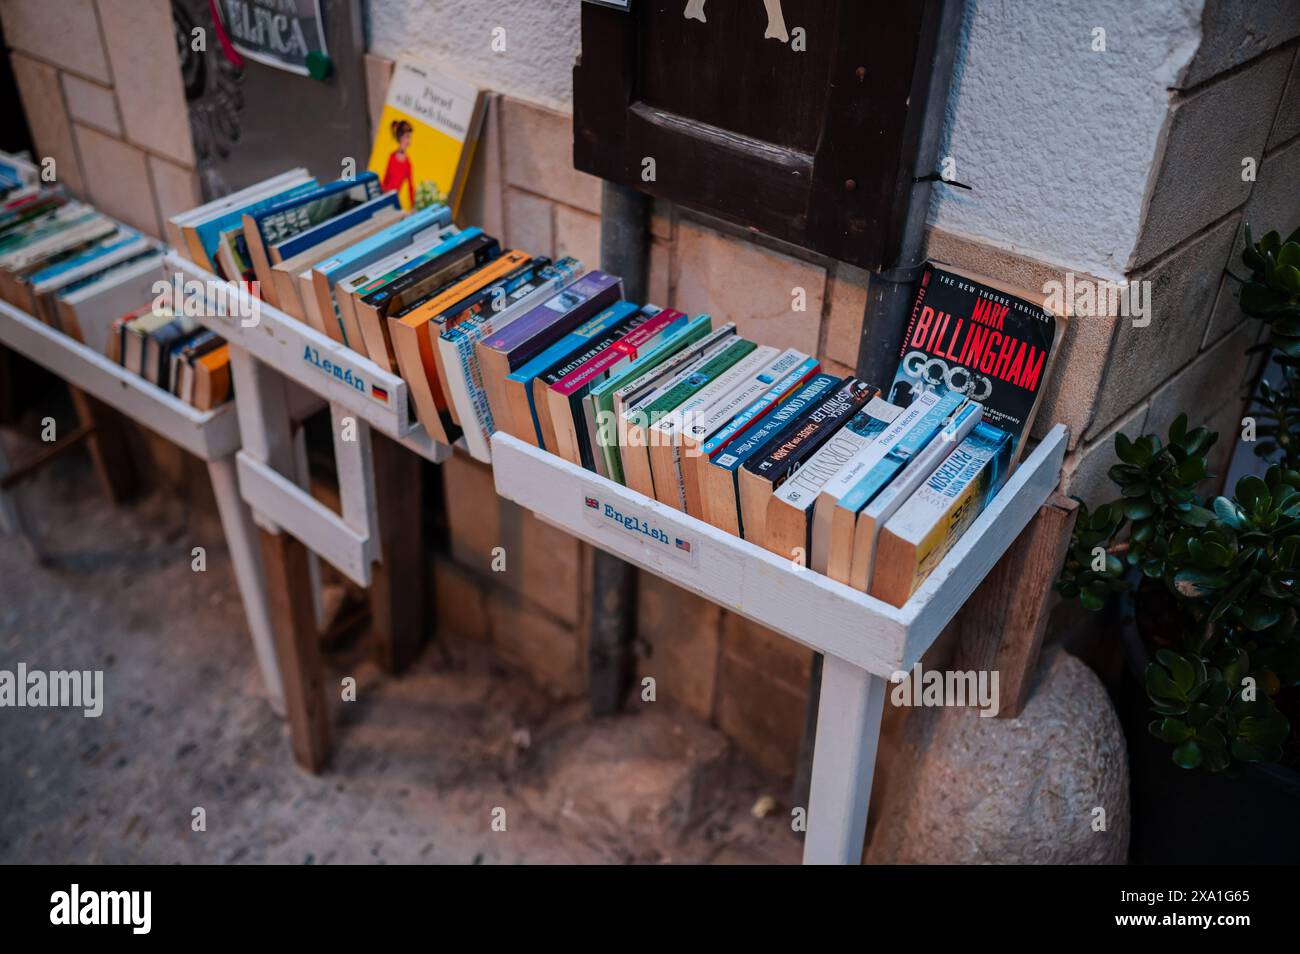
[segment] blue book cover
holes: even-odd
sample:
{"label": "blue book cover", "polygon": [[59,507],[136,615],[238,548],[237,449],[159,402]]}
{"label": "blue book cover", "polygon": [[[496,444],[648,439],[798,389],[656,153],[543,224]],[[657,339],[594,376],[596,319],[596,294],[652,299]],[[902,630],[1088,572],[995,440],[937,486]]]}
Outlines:
{"label": "blue book cover", "polygon": [[[950,418],[966,401],[964,395],[949,391],[913,425],[883,457],[865,473],[851,489],[839,499],[838,506],[856,513],[869,503],[906,465],[918,453],[922,450],[938,435]],[[976,413],[979,409],[977,405],[969,405],[964,413]]]}
{"label": "blue book cover", "polygon": [[538,436],[539,448],[542,442],[540,422],[537,417],[531,385],[533,379],[544,373],[591,339],[640,309],[634,302],[618,301],[544,350],[509,375],[508,379],[523,384],[528,400],[534,431]]}
{"label": "blue book cover", "polygon": [[141,234],[123,226],[116,232],[102,240],[101,243],[74,256],[42,269],[30,276],[27,280],[30,285],[38,285],[67,272],[140,240]]}
{"label": "blue book cover", "polygon": [[363,204],[381,194],[378,179],[374,173],[366,172],[353,179],[341,179],[276,203],[260,211],[244,213],[250,216],[263,244],[268,248],[289,237],[304,231],[351,207]]}
{"label": "blue book cover", "polygon": [[838,376],[822,373],[813,378],[802,388],[769,412],[754,425],[753,430],[716,457],[711,463],[733,473],[783,428],[844,382]]}
{"label": "blue book cover", "polygon": [[275,249],[280,261],[284,261],[368,220],[384,208],[400,209],[400,201],[396,192],[391,192],[347,210],[277,244]]}
{"label": "blue book cover", "polygon": [[217,253],[220,245],[221,233],[240,226],[244,214],[257,214],[278,204],[314,191],[320,186],[314,178],[284,191],[264,198],[247,206],[232,210],[220,216],[194,226],[194,232],[210,263],[215,265]]}
{"label": "blue book cover", "polygon": [[326,262],[315,266],[314,271],[322,274],[331,288],[343,277],[397,252],[411,243],[417,234],[427,229],[451,225],[451,211],[444,205],[436,205],[417,211],[370,236]]}

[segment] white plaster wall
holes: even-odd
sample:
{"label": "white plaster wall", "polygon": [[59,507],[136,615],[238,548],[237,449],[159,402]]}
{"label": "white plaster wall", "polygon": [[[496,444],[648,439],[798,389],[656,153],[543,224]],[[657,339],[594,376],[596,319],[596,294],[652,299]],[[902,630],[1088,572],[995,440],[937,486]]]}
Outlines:
{"label": "white plaster wall", "polygon": [[[579,48],[580,0],[365,0],[370,53],[393,59],[405,54],[427,59],[486,88],[567,111],[571,109],[571,73]],[[505,28],[505,51],[492,50],[493,29]]]}
{"label": "white plaster wall", "polygon": [[[974,0],[967,0],[941,155],[955,159],[955,178],[974,187],[971,191],[936,185],[929,217],[939,227],[1046,261],[1091,272],[1101,277],[1119,277],[1136,242],[1145,191],[1170,100],[1168,91],[1199,45],[1202,0]],[[1092,51],[1094,27],[1105,29],[1106,52]]]}
{"label": "white plaster wall", "polygon": [[[946,230],[1047,262],[1118,278],[1136,242],[1144,196],[1173,84],[1200,44],[1201,0],[967,0],[941,155],[956,159],[956,178],[975,187],[971,192],[937,185],[928,219]],[[564,110],[571,109],[571,69],[579,48],[579,0],[366,0],[370,51],[381,56],[419,55],[492,89]],[[1106,52],[1092,52],[1093,27],[1106,29]],[[492,30],[505,28],[506,51],[491,50]]]}

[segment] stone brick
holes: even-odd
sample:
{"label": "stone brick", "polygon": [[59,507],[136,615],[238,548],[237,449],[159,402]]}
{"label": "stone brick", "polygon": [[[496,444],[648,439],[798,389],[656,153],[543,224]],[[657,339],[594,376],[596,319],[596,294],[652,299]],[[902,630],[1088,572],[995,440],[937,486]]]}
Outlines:
{"label": "stone brick", "polygon": [[589,268],[600,267],[601,221],[598,216],[563,205],[555,205],[554,210],[554,237],[556,258],[572,256],[587,264]]}
{"label": "stone brick", "polygon": [[56,180],[76,195],[85,195],[86,187],[73,130],[64,107],[58,69],[16,52],[11,55],[11,62],[36,153],[35,158],[38,164],[46,157],[55,159]]}
{"label": "stone brick", "polygon": [[[647,285],[647,298],[649,303],[667,306],[671,298],[671,270],[674,245],[670,242],[653,237],[650,244]],[[685,307],[680,310],[689,311]]]}
{"label": "stone brick", "polygon": [[487,109],[480,136],[467,180],[459,218],[463,222],[479,225],[490,235],[504,236],[504,193],[501,156],[501,96],[491,93],[487,100]]}
{"label": "stone brick", "polygon": [[829,281],[829,307],[824,325],[821,356],[851,367],[856,366],[866,304],[869,272],[840,262],[836,267]]}
{"label": "stone brick", "polygon": [[[93,0],[68,0],[58,3],[50,3],[45,0],[8,0],[0,5],[0,17],[3,21],[4,39],[11,48],[26,52],[78,74],[106,84],[112,81]],[[167,17],[169,32],[171,20],[169,11]]]}
{"label": "stone brick", "polygon": [[806,693],[796,691],[769,677],[760,669],[735,655],[724,653],[720,659],[716,724],[737,743],[737,747],[764,770],[786,777],[792,776],[797,762],[804,721]]}
{"label": "stone brick", "polygon": [[487,604],[491,630],[491,643],[506,661],[522,667],[534,678],[552,691],[565,696],[575,695],[582,691],[584,683],[585,660],[580,658],[578,637],[572,628],[561,625],[526,601],[498,593],[488,597]]}
{"label": "stone brick", "polygon": [[[1033,436],[1041,438],[1055,423],[1063,423],[1070,429],[1069,447],[1074,448],[1082,439],[1092,414],[1110,350],[1116,324],[1111,318],[1074,316],[1067,320],[1032,432]],[[1067,268],[1042,262],[939,229],[931,229],[927,236],[927,256],[933,260],[999,281],[1020,290],[1025,297],[1042,297],[1049,282],[1066,282]],[[1075,280],[1099,280],[1091,275],[1075,271]]]}
{"label": "stone brick", "polygon": [[[712,314],[718,322],[735,321],[740,334],[763,345],[770,345],[781,349],[793,347],[812,355],[817,351],[826,273],[822,268],[691,223],[679,222],[674,256],[673,307]],[[806,311],[792,311],[794,289],[804,288]]]}
{"label": "stone brick", "polygon": [[[1256,240],[1268,231],[1277,229],[1284,237],[1300,225],[1300,151],[1300,139],[1266,156],[1260,167],[1258,178],[1242,216],[1243,223],[1251,225],[1253,236]],[[1232,265],[1235,271],[1243,275],[1248,274],[1239,256],[1244,246],[1244,225],[1234,247]]]}
{"label": "stone brick", "polygon": [[[553,203],[536,195],[513,188],[506,188],[504,198],[504,241],[511,247],[523,250],[535,255],[554,256]],[[596,267],[597,263],[583,262],[589,268]]]}
{"label": "stone brick", "polygon": [[722,630],[722,651],[759,670],[768,678],[797,693],[805,693],[811,673],[813,653],[806,647],[772,630],[733,613],[726,613]]}
{"label": "stone brick", "polygon": [[1272,149],[1285,142],[1300,135],[1300,46],[1297,46],[1288,82],[1278,109],[1274,125],[1266,148]]}
{"label": "stone brick", "polygon": [[1243,204],[1251,194],[1251,183],[1242,179],[1244,157],[1260,162],[1290,66],[1290,50],[1273,53],[1242,71],[1211,84],[1173,105],[1161,139],[1137,242],[1128,269],[1138,269]]}
{"label": "stone brick", "polygon": [[[1236,276],[1244,278],[1250,274],[1241,257],[1245,242],[1245,226],[1250,225],[1255,240],[1270,230],[1276,230],[1285,236],[1300,225],[1300,188],[1295,187],[1300,178],[1300,139],[1266,156],[1259,168],[1257,180],[1241,216],[1241,220],[1226,267]],[[1251,321],[1240,311],[1239,298],[1241,282],[1225,277],[1202,346],[1208,346],[1230,332],[1242,321]]]}
{"label": "stone brick", "polygon": [[558,202],[594,213],[600,213],[601,180],[574,169],[572,161],[572,121],[569,115],[506,96],[503,100],[504,163],[506,183],[549,197]]}
{"label": "stone brick", "polygon": [[393,60],[367,52],[364,56],[364,72],[366,88],[368,116],[372,140],[374,138],[386,98],[389,84],[395,64]]}
{"label": "stone brick", "polygon": [[1109,469],[1120,461],[1114,449],[1114,436],[1121,432],[1131,439],[1135,439],[1145,433],[1149,404],[1143,403],[1103,434],[1076,448],[1066,458],[1063,465],[1060,492],[1068,496],[1081,498],[1092,509],[1116,498],[1119,492],[1108,476]]}
{"label": "stone brick", "polygon": [[1132,281],[1150,281],[1150,324],[1137,328],[1129,318],[1120,319],[1091,425],[1085,435],[1089,439],[1099,433],[1195,356],[1204,335],[1240,218],[1234,215],[1185,245],[1148,270],[1131,276]]}
{"label": "stone brick", "polygon": [[707,720],[713,715],[723,612],[718,605],[683,590],[652,574],[641,572],[638,582],[637,617],[637,638],[644,646],[644,653],[638,661],[638,679],[650,676],[656,680],[656,699],[684,708]]}
{"label": "stone brick", "polygon": [[150,154],[148,162],[159,214],[159,226],[165,235],[165,223],[167,219],[181,212],[194,208],[202,202],[197,173],[192,169],[184,167]]}
{"label": "stone brick", "polygon": [[169,0],[98,0],[105,44],[112,67],[114,85],[128,140],[186,166],[194,166],[195,160],[170,8]]}
{"label": "stone brick", "polygon": [[[496,495],[490,468],[458,454],[442,465],[452,552],[457,561],[489,582],[518,593],[563,622],[576,625],[580,617],[581,555],[577,539],[539,520],[535,516]],[[505,548],[506,571],[493,572],[493,548]]]}
{"label": "stone brick", "polygon": [[1201,41],[1194,56],[1186,68],[1179,84],[1180,88],[1196,85],[1282,44],[1300,34],[1300,8],[1291,0],[1275,3],[1258,3],[1251,0],[1207,0],[1201,15]]}
{"label": "stone brick", "polygon": [[112,89],[64,72],[61,77],[68,115],[72,119],[97,128],[116,137],[122,137],[122,127]]}
{"label": "stone brick", "polygon": [[653,199],[650,220],[650,232],[653,237],[671,242],[675,236],[676,207],[672,203],[662,199]]}
{"label": "stone brick", "polygon": [[159,236],[159,219],[148,172],[146,154],[139,149],[89,127],[74,124],[75,136],[86,174],[86,187],[91,200],[101,211],[152,235]]}
{"label": "stone brick", "polygon": [[477,576],[451,560],[439,557],[433,561],[436,618],[439,628],[447,630],[460,637],[477,640],[487,640],[489,636],[489,623],[483,589]]}
{"label": "stone brick", "polygon": [[[1187,412],[1190,426],[1208,425],[1214,419],[1222,419],[1221,412],[1228,407],[1239,424],[1239,410],[1249,385],[1247,374],[1254,363],[1247,350],[1254,342],[1259,329],[1256,322],[1249,321],[1205,352],[1152,395],[1146,430],[1164,436],[1179,413]],[[1221,435],[1220,443],[1231,444],[1235,437],[1230,433]]]}

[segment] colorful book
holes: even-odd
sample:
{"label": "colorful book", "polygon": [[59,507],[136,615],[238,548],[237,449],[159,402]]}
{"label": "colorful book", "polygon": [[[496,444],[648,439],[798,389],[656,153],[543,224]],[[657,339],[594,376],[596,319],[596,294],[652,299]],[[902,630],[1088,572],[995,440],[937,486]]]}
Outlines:
{"label": "colorful book", "polygon": [[[853,530],[857,512],[887,485],[906,463],[940,434],[946,424],[966,402],[964,397],[953,392],[942,392],[924,396],[908,406],[898,418],[877,440],[865,458],[846,468],[824,487],[814,504],[815,514],[811,536],[812,568],[841,582],[847,582],[852,553]],[[927,403],[924,398],[935,398]]]}
{"label": "colorful book", "polygon": [[919,587],[979,515],[1005,481],[1011,462],[1014,440],[1011,434],[982,421],[888,520],[881,530],[869,594],[900,608]]}
{"label": "colorful book", "polygon": [[446,368],[452,406],[457,410],[469,453],[477,460],[491,462],[490,435],[496,429],[483,380],[476,346],[479,340],[492,335],[543,302],[572,281],[582,270],[581,263],[571,257],[540,268],[533,277],[508,290],[498,311],[487,310],[476,320],[465,321],[441,335],[437,344],[442,357],[442,366]]}
{"label": "colorful book", "polygon": [[342,179],[278,201],[266,208],[245,211],[240,215],[249,258],[264,298],[272,304],[277,306],[272,285],[269,249],[326,221],[379,197],[381,191],[378,179],[373,173],[366,172],[353,179]]}
{"label": "colorful book", "polygon": [[863,592],[869,591],[874,567],[879,530],[914,492],[936,471],[939,466],[981,420],[982,406],[975,402],[967,402],[944,427],[940,434],[907,463],[902,471],[863,506],[856,516],[848,579],[843,581]]}
{"label": "colorful book", "polygon": [[618,450],[618,419],[614,406],[616,392],[621,388],[649,374],[685,349],[706,337],[712,329],[712,317],[703,314],[695,317],[664,338],[660,343],[641,354],[637,359],[594,385],[584,400],[584,415],[588,420],[588,426],[595,436],[593,443],[598,473],[622,484],[621,459]]}
{"label": "colorful book", "polygon": [[433,439],[444,444],[451,444],[459,435],[447,412],[448,404],[440,378],[433,343],[445,325],[446,313],[455,304],[528,261],[530,255],[513,249],[442,283],[440,276],[431,279],[431,284],[440,285],[440,290],[404,315],[388,319],[390,336],[400,371],[415,404],[418,418]]}
{"label": "colorful book", "polygon": [[764,452],[747,461],[739,470],[737,483],[743,538],[761,544],[766,538],[766,513],[772,494],[811,456],[878,393],[877,389],[852,377],[841,385],[839,389],[776,436]]}
{"label": "colorful book", "polygon": [[[497,429],[534,444],[539,440],[536,421],[531,405],[531,380],[584,342],[587,338],[574,335],[575,330],[622,298],[622,279],[597,270],[579,278],[496,333],[479,341],[476,350],[493,420]],[[518,420],[511,413],[516,401],[522,404]]]}
{"label": "colorful book", "polygon": [[444,203],[457,214],[486,110],[486,98],[480,89],[422,62],[402,58],[394,66],[368,166],[380,178],[383,190],[398,195],[405,210],[421,208],[435,202]]}

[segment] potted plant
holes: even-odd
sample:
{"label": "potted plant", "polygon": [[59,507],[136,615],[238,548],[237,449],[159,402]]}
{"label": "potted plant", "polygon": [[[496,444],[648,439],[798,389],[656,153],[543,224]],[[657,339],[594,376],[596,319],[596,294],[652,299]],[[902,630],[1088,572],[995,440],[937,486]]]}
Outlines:
{"label": "potted plant", "polygon": [[1082,503],[1057,590],[1091,610],[1118,609],[1128,671],[1117,701],[1129,740],[1134,812],[1133,852],[1135,861],[1294,861],[1300,853],[1300,228],[1285,241],[1274,231],[1254,243],[1248,226],[1243,261],[1252,271],[1240,294],[1243,313],[1267,323],[1281,379],[1274,385],[1262,378],[1252,399],[1257,454],[1271,463],[1264,476],[1241,477],[1229,494],[1203,500],[1195,488],[1209,476],[1206,459],[1218,436],[1204,428],[1189,429],[1186,415],[1180,415],[1166,436],[1115,437],[1118,462],[1108,473],[1118,490],[1117,499],[1089,511]]}

